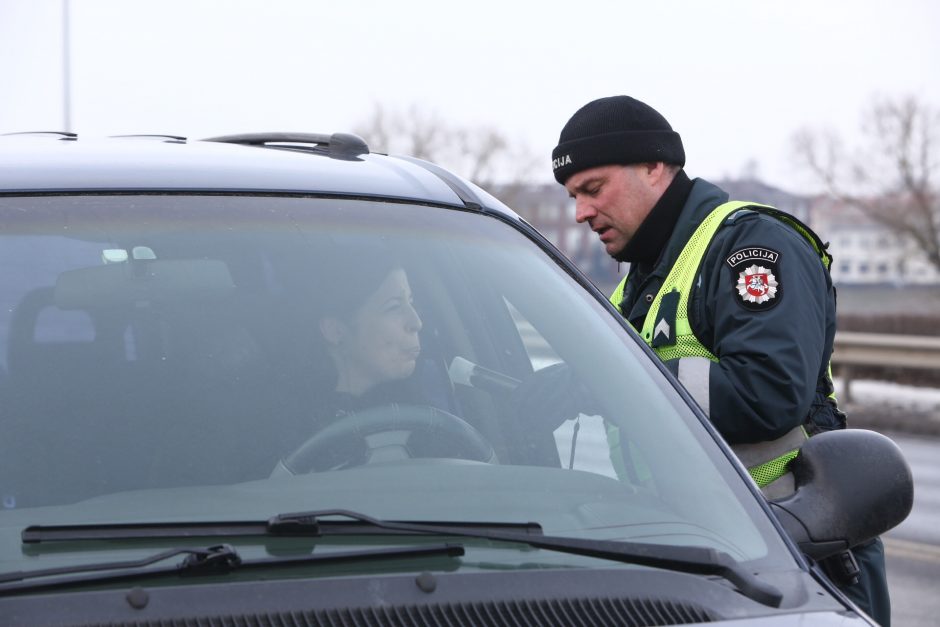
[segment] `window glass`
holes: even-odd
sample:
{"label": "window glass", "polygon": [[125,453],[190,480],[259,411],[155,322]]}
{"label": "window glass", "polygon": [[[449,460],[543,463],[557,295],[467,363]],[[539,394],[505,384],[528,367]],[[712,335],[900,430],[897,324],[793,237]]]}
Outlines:
{"label": "window glass", "polygon": [[307,508],[343,508],[398,520],[538,521],[547,534],[710,546],[741,560],[790,560],[777,535],[721,449],[651,359],[615,318],[530,240],[503,220],[475,212],[395,203],[292,197],[129,195],[0,198],[0,296],[0,347],[3,369],[0,385],[0,496],[6,525],[165,519],[252,519]]}

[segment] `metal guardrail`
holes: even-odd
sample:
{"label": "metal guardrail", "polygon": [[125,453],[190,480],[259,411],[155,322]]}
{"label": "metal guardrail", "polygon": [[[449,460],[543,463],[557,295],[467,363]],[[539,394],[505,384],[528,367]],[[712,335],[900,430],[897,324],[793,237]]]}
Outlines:
{"label": "metal guardrail", "polygon": [[845,402],[851,402],[851,383],[853,366],[875,366],[900,367],[909,369],[940,370],[940,337],[850,332],[836,332],[832,360],[832,364],[838,368],[845,384],[839,399]]}
{"label": "metal guardrail", "polygon": [[[918,336],[894,334],[879,334],[841,331],[836,333],[831,364],[839,369],[839,374],[843,380],[843,388],[839,395],[839,400],[846,403],[851,402],[851,384],[853,367],[862,366],[896,367],[910,369],[940,371],[940,336]],[[537,368],[556,362],[558,358],[537,332],[525,320],[518,320],[518,324],[530,355]]]}

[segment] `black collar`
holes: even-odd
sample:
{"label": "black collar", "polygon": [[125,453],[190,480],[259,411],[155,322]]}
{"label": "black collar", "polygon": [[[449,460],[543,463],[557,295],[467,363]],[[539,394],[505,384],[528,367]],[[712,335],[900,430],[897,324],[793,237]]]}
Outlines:
{"label": "black collar", "polygon": [[692,188],[692,182],[683,170],[679,170],[659,200],[639,227],[634,235],[621,251],[613,256],[617,261],[644,264],[651,264],[659,258],[671,235]]}

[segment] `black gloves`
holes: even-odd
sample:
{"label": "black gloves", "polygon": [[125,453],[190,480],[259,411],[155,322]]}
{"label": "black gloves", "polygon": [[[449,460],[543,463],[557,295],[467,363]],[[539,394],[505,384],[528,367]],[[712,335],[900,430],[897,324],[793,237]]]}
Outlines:
{"label": "black gloves", "polygon": [[524,380],[511,394],[510,400],[515,414],[519,420],[536,428],[553,431],[567,420],[574,419],[581,413],[592,415],[601,414],[600,409],[593,394],[578,380],[568,365],[564,363],[558,363],[536,371]]}

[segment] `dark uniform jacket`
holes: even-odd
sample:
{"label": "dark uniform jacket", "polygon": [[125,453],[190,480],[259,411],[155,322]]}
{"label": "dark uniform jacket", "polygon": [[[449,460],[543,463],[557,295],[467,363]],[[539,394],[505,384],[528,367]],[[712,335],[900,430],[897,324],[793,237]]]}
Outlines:
{"label": "dark uniform jacket", "polygon": [[[836,295],[828,273],[808,240],[778,218],[744,209],[729,216],[716,233],[704,257],[689,300],[689,323],[698,340],[719,360],[708,366],[708,417],[729,444],[739,444],[772,440],[801,424],[811,433],[845,427],[845,416],[828,397],[832,389],[828,371],[836,325]],[[641,331],[647,311],[688,239],[711,210],[728,200],[726,192],[700,178],[692,181],[681,171],[618,258],[632,262],[619,309],[635,329]],[[836,579],[844,592],[882,625],[889,625],[891,612],[884,566],[884,552],[880,538],[853,549],[861,570],[857,585]],[[770,271],[776,282],[774,297],[756,303],[746,299],[747,285],[738,282],[753,265]],[[753,251],[771,251],[773,260]]]}
{"label": "dark uniform jacket", "polygon": [[[730,444],[749,443],[775,439],[803,423],[811,432],[845,427],[845,417],[827,397],[832,390],[828,370],[836,324],[835,291],[828,273],[810,242],[793,228],[772,216],[745,209],[730,215],[716,233],[706,253],[689,300],[689,322],[698,340],[719,359],[708,367],[708,417]],[[633,238],[642,241],[667,241],[655,261],[638,260],[632,263],[620,308],[633,327],[640,330],[652,302],[673,264],[697,226],[716,207],[729,199],[725,191],[701,179],[690,181],[681,170],[662,198]],[[747,271],[769,270],[776,283],[772,296],[748,300]]]}

